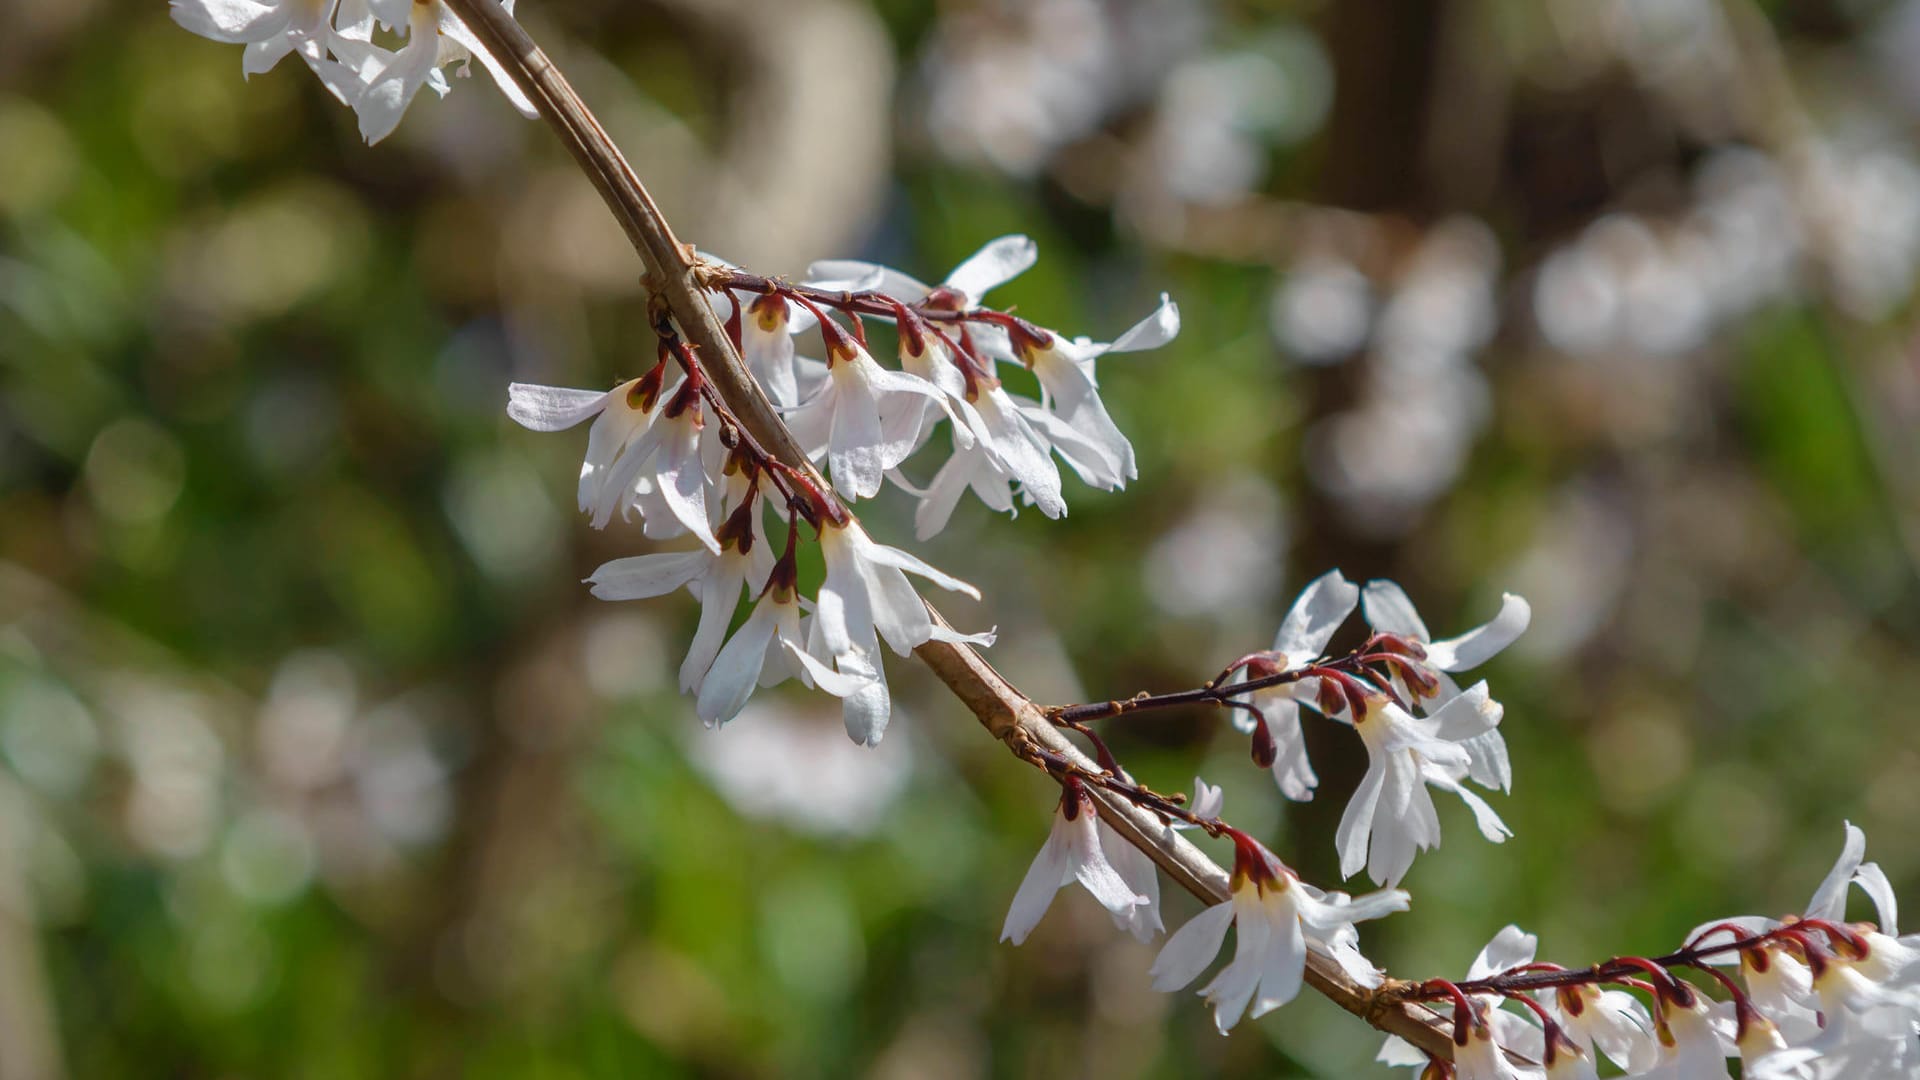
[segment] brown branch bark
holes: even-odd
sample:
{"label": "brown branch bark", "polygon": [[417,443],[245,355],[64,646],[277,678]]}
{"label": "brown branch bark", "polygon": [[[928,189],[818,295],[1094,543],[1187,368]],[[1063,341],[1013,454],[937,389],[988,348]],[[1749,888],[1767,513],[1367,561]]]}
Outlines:
{"label": "brown branch bark", "polygon": [[[598,190],[627,233],[646,268],[650,287],[664,296],[677,322],[698,351],[708,377],[735,417],[760,444],[786,464],[812,476],[823,491],[828,489],[752,378],[704,296],[692,248],[679,242],[624,156],[548,57],[496,0],[445,0],[510,72]],[[1048,721],[1041,710],[969,646],[929,641],[915,654],[993,734],[1018,752],[1026,745],[1038,746],[1097,770],[1097,766]],[[1100,814],[1124,839],[1143,850],[1180,886],[1210,905],[1228,899],[1228,875],[1219,865],[1148,812],[1110,792],[1093,789]],[[1330,961],[1312,954],[1305,975],[1310,986],[1346,1010],[1436,1056],[1451,1058],[1450,1036],[1393,993],[1394,981],[1376,992],[1357,985]]]}

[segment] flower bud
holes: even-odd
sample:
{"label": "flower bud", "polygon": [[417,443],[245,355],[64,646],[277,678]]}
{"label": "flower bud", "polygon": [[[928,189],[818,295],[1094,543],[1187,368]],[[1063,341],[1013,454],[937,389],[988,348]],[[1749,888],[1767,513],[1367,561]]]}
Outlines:
{"label": "flower bud", "polygon": [[1264,769],[1272,767],[1278,755],[1277,743],[1264,717],[1257,720],[1252,734],[1251,747],[1252,759],[1257,766]]}

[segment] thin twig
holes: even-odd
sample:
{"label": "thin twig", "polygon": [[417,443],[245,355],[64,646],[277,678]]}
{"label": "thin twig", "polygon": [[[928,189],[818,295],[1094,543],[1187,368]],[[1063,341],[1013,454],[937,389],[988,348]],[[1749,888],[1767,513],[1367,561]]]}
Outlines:
{"label": "thin twig", "polygon": [[[692,249],[680,243],[623,155],[556,67],[516,21],[493,0],[445,0],[512,75],[596,187],[628,235],[647,270],[649,285],[664,297],[674,317],[695,347],[712,386],[742,427],[780,463],[813,480],[821,491],[830,491],[761,392],[708,303]],[[1100,768],[1072,745],[1036,706],[967,645],[932,640],[915,650],[917,656],[993,734],[1029,762],[1042,750],[1098,775]],[[1090,790],[1103,818],[1128,842],[1147,853],[1179,885],[1209,904],[1229,899],[1227,873],[1156,815],[1103,786]],[[1377,991],[1361,987],[1331,961],[1315,954],[1308,958],[1307,983],[1349,1012],[1438,1056],[1451,1056],[1451,1038],[1410,1009],[1392,992],[1397,983]],[[947,626],[935,610],[935,623]]]}

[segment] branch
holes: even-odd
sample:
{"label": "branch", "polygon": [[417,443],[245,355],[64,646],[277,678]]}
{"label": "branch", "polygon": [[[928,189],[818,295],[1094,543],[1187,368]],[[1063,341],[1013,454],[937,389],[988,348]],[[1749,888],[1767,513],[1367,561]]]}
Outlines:
{"label": "branch", "polygon": [[[760,390],[704,296],[692,247],[680,243],[624,156],[552,62],[496,0],[445,0],[506,68],[593,183],[627,233],[646,268],[649,284],[664,300],[697,352],[713,387],[743,428],[780,462],[830,491]],[[1100,767],[1075,747],[1035,705],[969,646],[931,641],[915,650],[917,656],[992,733],[1026,761],[1039,749],[1097,773]],[[1104,787],[1090,790],[1101,815],[1124,839],[1146,853],[1179,885],[1209,905],[1229,899],[1227,873],[1155,815]],[[1452,1038],[1402,1001],[1393,980],[1377,991],[1361,987],[1330,961],[1316,954],[1308,956],[1307,983],[1344,1009],[1438,1057],[1451,1057]]]}

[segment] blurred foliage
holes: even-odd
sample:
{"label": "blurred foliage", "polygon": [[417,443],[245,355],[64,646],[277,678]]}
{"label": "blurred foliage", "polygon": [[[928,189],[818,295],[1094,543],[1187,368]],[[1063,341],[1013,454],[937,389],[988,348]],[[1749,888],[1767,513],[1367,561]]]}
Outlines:
{"label": "blurred foliage", "polygon": [[[1027,1076],[1356,1075],[1378,1041],[1316,998],[1219,1037],[1196,999],[1147,989],[1151,950],[1119,937],[1085,896],[1067,893],[1024,948],[992,943],[1054,796],[910,664],[894,668],[900,714],[880,751],[855,750],[815,700],[775,695],[722,733],[702,732],[672,685],[692,604],[598,605],[577,579],[642,543],[635,531],[591,532],[571,511],[579,439],[530,436],[501,415],[509,379],[601,386],[651,360],[634,261],[553,140],[474,81],[415,107],[396,137],[373,149],[297,64],[242,82],[237,52],[178,31],[160,6],[26,0],[0,49],[0,1076]],[[1401,976],[1453,974],[1508,920],[1542,934],[1543,956],[1571,964],[1665,946],[1711,915],[1797,909],[1855,821],[1903,892],[1920,880],[1920,738],[1908,720],[1920,686],[1920,368],[1907,326],[1920,234],[1912,3],[1438,0],[1187,5],[1173,0],[751,3],[527,4],[522,12],[621,140],[683,234],[758,269],[798,274],[809,257],[865,255],[932,279],[993,235],[1033,234],[1043,261],[993,298],[1045,324],[1104,337],[1171,291],[1186,320],[1172,348],[1103,363],[1103,392],[1140,451],[1140,482],[1116,496],[1070,487],[1070,518],[997,520],[968,505],[925,554],[988,594],[956,621],[1003,630],[993,661],[1040,700],[1189,686],[1268,637],[1296,587],[1325,568],[1402,580],[1441,634],[1476,624],[1509,588],[1535,601],[1534,631],[1491,670],[1519,778],[1499,807],[1518,835],[1493,848],[1446,805],[1447,846],[1414,866],[1412,913],[1367,927],[1367,953]],[[1227,811],[1319,883],[1335,881],[1330,834],[1364,759],[1330,724],[1308,729],[1322,798],[1285,806],[1216,716],[1121,722],[1113,746],[1139,777],[1173,791],[1197,771],[1227,786]],[[904,542],[912,508],[895,492],[868,515],[882,538]]]}

